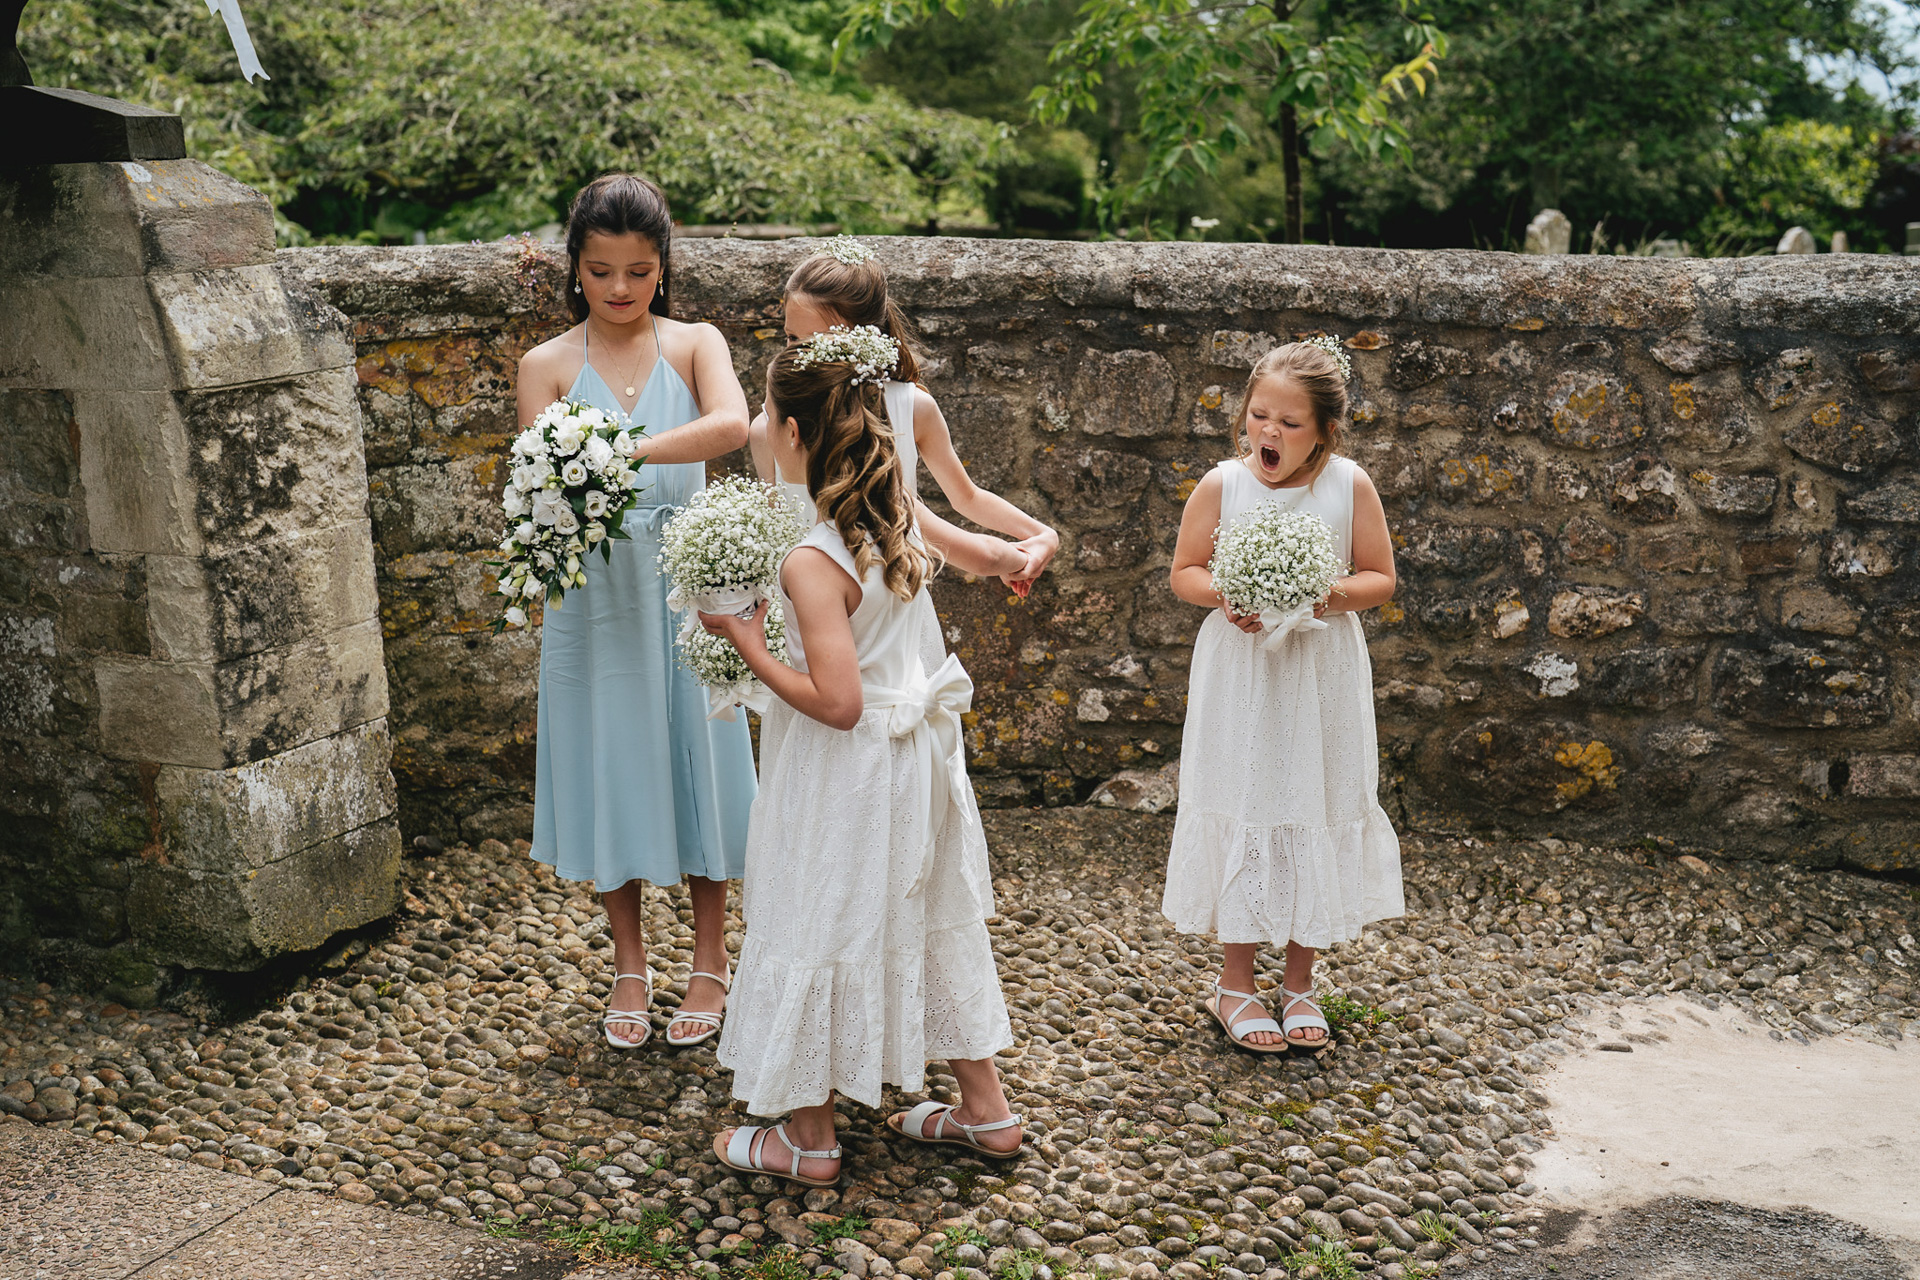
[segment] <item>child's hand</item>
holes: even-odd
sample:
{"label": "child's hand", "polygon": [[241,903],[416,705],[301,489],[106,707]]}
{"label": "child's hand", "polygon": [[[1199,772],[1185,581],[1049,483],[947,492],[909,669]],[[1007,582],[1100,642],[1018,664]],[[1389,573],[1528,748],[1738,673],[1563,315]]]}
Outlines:
{"label": "child's hand", "polygon": [[1222,612],[1233,625],[1244,632],[1251,634],[1260,634],[1262,627],[1262,623],[1258,613],[1243,615],[1235,613],[1231,607],[1223,602],[1220,607]]}
{"label": "child's hand", "polygon": [[1318,620],[1329,614],[1340,614],[1348,611],[1346,604],[1346,592],[1342,587],[1350,578],[1341,578],[1336,580],[1327,599],[1315,603],[1313,616]]}
{"label": "child's hand", "polygon": [[1027,557],[1027,567],[1017,574],[1009,576],[1006,583],[1025,599],[1035,579],[1043,573],[1059,549],[1059,535],[1052,527],[1045,527],[1042,532],[1015,544]]}
{"label": "child's hand", "polygon": [[702,612],[696,614],[706,632],[726,638],[744,655],[755,649],[764,652],[766,647],[764,621],[771,602],[763,599],[749,617],[743,618],[734,614],[713,614]]}
{"label": "child's hand", "polygon": [[1008,549],[1019,557],[1020,565],[1001,576],[1001,581],[1023,601],[1029,596],[1034,580],[1040,571],[1034,567],[1034,553],[1026,543],[1008,544]]}

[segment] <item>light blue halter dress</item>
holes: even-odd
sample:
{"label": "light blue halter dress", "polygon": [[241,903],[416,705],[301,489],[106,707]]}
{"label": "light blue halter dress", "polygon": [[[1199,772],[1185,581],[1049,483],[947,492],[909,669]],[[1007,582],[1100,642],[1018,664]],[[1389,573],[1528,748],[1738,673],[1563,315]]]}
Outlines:
{"label": "light blue halter dress", "polygon": [[[623,526],[631,541],[612,541],[610,562],[595,552],[585,560],[586,585],[566,592],[561,610],[546,610],[542,631],[538,701],[533,856],[570,880],[592,881],[602,893],[637,879],[668,885],[689,874],[719,880],[740,878],[756,780],[746,719],[708,721],[706,693],[675,658],[676,619],[665,603],[668,585],[657,563],[662,522],[705,486],[704,463],[642,466],[643,487]],[[630,417],[590,363],[584,364],[568,395],[659,436],[701,415],[691,391],[663,355],[658,358]]]}

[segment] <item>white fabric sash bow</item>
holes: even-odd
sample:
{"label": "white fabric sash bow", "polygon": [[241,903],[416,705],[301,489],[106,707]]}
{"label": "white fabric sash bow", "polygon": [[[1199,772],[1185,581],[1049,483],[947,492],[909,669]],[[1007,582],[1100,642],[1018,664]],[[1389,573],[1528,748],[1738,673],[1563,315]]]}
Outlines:
{"label": "white fabric sash bow", "polygon": [[1268,609],[1262,611],[1259,615],[1262,627],[1262,648],[1266,650],[1276,649],[1287,634],[1295,630],[1303,631],[1325,629],[1328,625],[1324,620],[1314,617],[1314,602],[1306,602],[1290,610]]}
{"label": "white fabric sash bow", "polygon": [[920,866],[907,897],[923,894],[931,873],[936,846],[954,804],[968,787],[961,733],[961,715],[970,709],[975,686],[957,657],[949,654],[940,667],[912,688],[903,690],[874,685],[863,685],[864,706],[870,710],[888,710],[888,732],[892,738],[911,738],[921,782],[931,801],[925,819]]}

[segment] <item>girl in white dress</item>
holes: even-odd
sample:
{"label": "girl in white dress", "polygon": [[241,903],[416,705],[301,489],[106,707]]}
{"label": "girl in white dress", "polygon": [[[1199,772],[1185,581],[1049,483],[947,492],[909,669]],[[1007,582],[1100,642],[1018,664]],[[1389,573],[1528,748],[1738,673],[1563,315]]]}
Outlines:
{"label": "girl in white dress", "polygon": [[[783,477],[804,480],[822,518],[782,565],[778,591],[789,621],[785,664],[768,654],[760,620],[701,614],[703,625],[733,642],[776,698],[761,723],[761,788],[751,817],[742,898],[746,927],[718,1060],[734,1072],[734,1093],[753,1115],[792,1114],[784,1125],[731,1129],[716,1137],[714,1151],[728,1167],[830,1186],[841,1174],[832,1113],[835,1092],[878,1107],[883,1083],[921,1090],[928,1058],[946,1058],[963,1096],[957,1108],[928,1102],[888,1120],[903,1135],[1005,1157],[1022,1143],[991,1058],[1014,1042],[985,923],[994,910],[985,843],[962,755],[960,716],[970,707],[972,684],[955,657],[929,673],[922,659],[920,616],[933,563],[921,547],[878,380],[858,373],[853,344],[893,346],[873,329],[862,334],[825,334],[781,352],[769,370],[766,410],[772,452]],[[973,573],[1015,573],[1028,561],[1011,543],[965,534],[949,556]]]}
{"label": "girl in white dress", "polygon": [[[792,272],[782,291],[784,333],[789,346],[835,326],[872,326],[896,342],[901,353],[897,368],[883,387],[884,419],[893,430],[910,497],[916,505],[926,546],[943,555],[953,526],[933,515],[917,498],[917,469],[922,459],[955,512],[978,526],[1012,536],[1025,557],[1023,566],[1003,578],[1008,587],[1024,598],[1059,548],[1058,532],[998,495],[976,485],[954,448],[947,422],[932,394],[917,384],[920,373],[903,314],[889,297],[885,272],[871,249],[849,236],[836,236]],[[752,423],[749,437],[752,456],[762,479],[777,479],[763,416]],[[930,634],[928,661],[933,666],[946,654],[930,599],[922,619]],[[812,508],[803,486],[787,485],[793,495]]]}
{"label": "girl in white dress", "polygon": [[[1265,354],[1250,375],[1237,426],[1243,456],[1221,463],[1200,482],[1186,504],[1171,571],[1171,589],[1185,601],[1212,609],[1196,637],[1180,763],[1179,806],[1162,909],[1182,933],[1215,933],[1224,947],[1224,971],[1205,1006],[1236,1044],[1262,1053],[1325,1045],[1329,1028],[1312,996],[1316,949],[1359,936],[1364,924],[1404,913],[1398,839],[1377,799],[1378,765],[1371,671],[1358,612],[1389,601],[1396,583],[1389,529],[1378,494],[1363,469],[1335,452],[1347,410],[1344,357],[1314,343],[1291,343]],[[1334,532],[1339,559],[1352,567],[1314,614],[1329,623],[1324,629],[1294,630],[1269,649],[1258,617],[1232,614],[1215,589],[1208,569],[1218,529],[1262,502],[1322,516]],[[1255,996],[1255,954],[1260,943],[1286,947],[1278,1023]]]}

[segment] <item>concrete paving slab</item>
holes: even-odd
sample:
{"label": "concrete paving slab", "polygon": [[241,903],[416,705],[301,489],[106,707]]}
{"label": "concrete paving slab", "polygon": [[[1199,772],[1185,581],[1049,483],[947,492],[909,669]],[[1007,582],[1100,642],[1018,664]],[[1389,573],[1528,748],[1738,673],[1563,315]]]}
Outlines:
{"label": "concrete paving slab", "polygon": [[572,1259],[529,1243],[489,1239],[472,1229],[345,1202],[312,1192],[279,1190],[263,1182],[60,1130],[0,1123],[0,1275],[12,1280],[238,1280],[556,1280],[574,1270]]}
{"label": "concrete paving slab", "polygon": [[271,1186],[125,1146],[88,1139],[72,1133],[17,1124],[0,1124],[0,1271],[24,1260],[25,1270],[11,1274],[38,1280],[94,1280],[128,1275],[275,1193]]}

